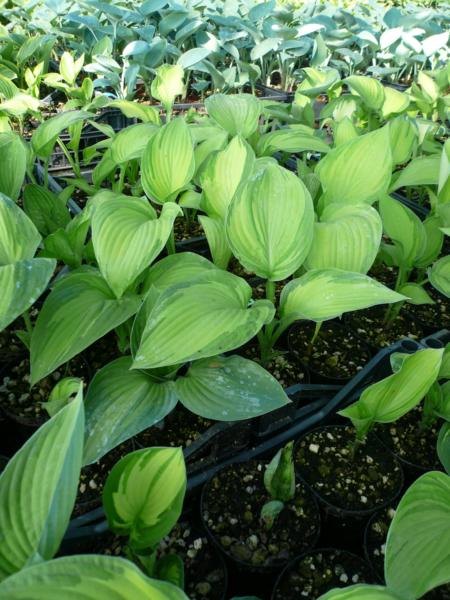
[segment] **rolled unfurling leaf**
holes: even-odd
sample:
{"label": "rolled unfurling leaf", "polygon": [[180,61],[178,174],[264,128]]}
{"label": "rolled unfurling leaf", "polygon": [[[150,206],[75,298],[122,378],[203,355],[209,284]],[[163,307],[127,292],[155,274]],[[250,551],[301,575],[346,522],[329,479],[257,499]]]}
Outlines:
{"label": "rolled unfurling leaf", "polygon": [[57,383],[49,395],[48,401],[42,404],[47,411],[50,417],[53,417],[73,399],[82,387],[82,381],[80,378],[72,377],[66,377]]}
{"label": "rolled unfurling leaf", "polygon": [[293,448],[294,442],[290,441],[284,448],[280,449],[268,465],[264,475],[264,484],[268,492],[274,500],[286,502],[294,498],[295,492],[295,470],[292,457],[293,453]]}
{"label": "rolled unfurling leaf", "polygon": [[174,65],[164,64],[156,69],[156,76],[151,85],[151,94],[160,101],[166,110],[171,110],[176,97],[183,94],[185,89],[183,78],[184,74],[183,68],[179,65]]}

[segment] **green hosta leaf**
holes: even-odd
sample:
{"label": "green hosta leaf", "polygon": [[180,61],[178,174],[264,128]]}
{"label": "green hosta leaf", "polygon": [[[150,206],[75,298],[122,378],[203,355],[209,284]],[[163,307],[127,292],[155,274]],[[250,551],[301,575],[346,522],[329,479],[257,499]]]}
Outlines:
{"label": "green hosta leaf", "polygon": [[228,139],[228,133],[222,129],[218,127],[212,136],[198,143],[194,151],[195,165],[195,177],[198,178],[202,174],[204,169],[208,163],[208,159],[212,159],[217,151],[224,150],[227,145]]}
{"label": "green hosta leaf", "polygon": [[313,207],[310,194],[300,180],[291,172],[276,165],[269,164],[238,188],[228,211],[226,221],[226,232],[231,249],[243,266],[261,277],[275,281],[285,279],[299,268],[305,259],[311,246],[313,231]]}
{"label": "green hosta leaf", "polygon": [[438,258],[441,252],[443,243],[443,233],[440,227],[441,220],[437,215],[433,215],[426,218],[423,222],[423,226],[425,230],[426,243],[420,256],[415,262],[415,266],[419,268],[425,268],[427,267]]}
{"label": "green hosta leaf", "polygon": [[32,259],[41,240],[39,233],[33,223],[29,218],[13,201],[0,193],[0,265],[4,265],[26,259]]}
{"label": "green hosta leaf", "polygon": [[283,406],[290,402],[278,381],[256,362],[237,356],[222,357],[222,355],[193,362],[186,375],[176,381],[176,391],[182,403],[192,412],[205,418],[223,421],[235,421],[251,418],[265,414]]}
{"label": "green hosta leaf", "polygon": [[365,105],[369,108],[375,110],[381,110],[385,102],[385,89],[379,81],[371,77],[353,75],[347,78],[344,81],[354,93],[361,97]]}
{"label": "green hosta leaf", "polygon": [[59,229],[45,238],[44,243],[44,250],[41,255],[52,257],[62,261],[71,268],[75,269],[81,266],[87,236],[90,224],[89,218],[87,213],[83,211],[70,221],[65,229]]}
{"label": "green hosta leaf", "polygon": [[393,163],[395,165],[406,163],[410,158],[414,148],[418,140],[418,130],[416,124],[408,118],[402,116],[394,119],[389,123],[390,138]]}
{"label": "green hosta leaf", "polygon": [[445,422],[442,426],[439,433],[437,445],[437,452],[440,460],[446,471],[449,476],[450,474],[450,422]]}
{"label": "green hosta leaf", "polygon": [[95,253],[101,273],[119,299],[142,271],[158,256],[164,247],[171,233],[176,216],[182,213],[182,209],[170,201],[164,205],[159,219],[154,219],[154,211],[146,200],[129,197],[128,199],[120,198],[108,200],[97,207],[92,218],[92,238]]}
{"label": "green hosta leaf", "polygon": [[353,139],[358,137],[359,133],[351,118],[345,117],[339,121],[337,121],[334,127],[334,143],[336,147],[345,143]]}
{"label": "green hosta leaf", "polygon": [[330,201],[355,204],[367,203],[371,204],[387,191],[391,176],[392,162],[390,147],[389,129],[385,127],[379,130],[358,137],[330,151],[327,156],[320,161],[316,171],[321,181],[324,190]]}
{"label": "green hosta leaf", "polygon": [[105,281],[96,270],[72,273],[59,281],[46,300],[39,314],[31,339],[31,380],[33,384],[76,355],[105,334],[125,321],[136,312],[140,304],[140,298],[129,294],[118,301]]}
{"label": "green hosta leaf", "polygon": [[183,591],[169,583],[147,578],[137,566],[123,558],[97,555],[63,557],[49,562],[30,567],[11,577],[0,586],[0,600],[56,600],[60,599],[69,600],[111,600],[113,590],[115,600],[133,600],[146,597],[152,600],[189,600]]}
{"label": "green hosta leaf", "polygon": [[398,177],[391,186],[390,191],[394,191],[400,188],[424,185],[438,185],[439,179],[441,156],[436,154],[437,155],[424,156],[420,156],[413,159],[400,173]]}
{"label": "green hosta leaf", "polygon": [[178,117],[160,129],[157,134],[152,137],[145,148],[142,159],[142,185],[148,197],[161,204],[165,202],[175,200],[177,196],[189,183],[194,173],[195,168],[194,153],[192,139],[184,118]]}
{"label": "green hosta leaf", "polygon": [[110,102],[108,106],[117,108],[128,118],[136,118],[145,123],[151,123],[156,125],[160,125],[160,119],[158,111],[154,108],[140,103],[124,100],[115,100]]}
{"label": "green hosta leaf", "polygon": [[[80,471],[83,439],[83,413],[82,386],[80,385],[76,399],[40,428],[11,459],[0,477],[0,581],[30,565],[51,559],[58,549],[69,522],[76,496]],[[0,599],[4,593],[5,585],[3,582],[0,586]]]}
{"label": "green hosta leaf", "polygon": [[189,252],[183,252],[183,253],[171,255],[159,261],[153,266],[149,270],[143,285],[143,291],[146,292],[153,286],[159,290],[163,291],[175,285],[192,281],[199,276],[203,275],[208,271],[216,271],[217,267],[211,262],[200,255]]}
{"label": "green hosta leaf", "polygon": [[132,361],[131,357],[122,357],[110,363],[98,371],[89,386],[85,401],[86,421],[86,432],[83,463],[88,464],[95,462],[116,446],[158,422],[173,410],[178,401],[173,381],[158,381],[149,373],[130,369]]}
{"label": "green hosta leaf", "polygon": [[57,139],[61,132],[78,122],[86,120],[94,116],[92,114],[84,111],[66,111],[48,119],[41,123],[32,136],[31,142],[32,148],[36,156],[47,160],[50,156]]}
{"label": "green hosta leaf", "polygon": [[450,581],[450,478],[442,472],[428,472],[413,483],[401,499],[388,533],[385,555],[385,577],[388,587],[404,598],[420,598],[431,589]]}
{"label": "green hosta leaf", "polygon": [[362,584],[357,584],[342,588],[336,588],[319,597],[318,600],[402,600],[401,598],[383,586]]}
{"label": "green hosta leaf", "polygon": [[200,178],[200,182],[203,192],[204,210],[211,216],[216,215],[222,219],[224,218],[230,203],[239,184],[250,176],[254,167],[255,157],[252,148],[241,137],[237,136],[230,141],[226,148],[212,155],[207,162]]}
{"label": "green hosta leaf", "polygon": [[367,273],[374,261],[378,252],[381,240],[382,230],[382,223],[378,212],[370,206],[365,205],[357,206],[347,206],[340,204],[332,203],[325,208],[319,221],[314,224],[314,231],[313,242],[305,263],[306,269],[336,268],[348,271]]}
{"label": "green hosta leaf", "polygon": [[321,69],[306,67],[301,70],[306,75],[297,88],[296,95],[297,97],[297,92],[302,95],[312,98],[316,98],[319,94],[328,92],[332,86],[340,81],[340,75],[338,69],[329,68]]}
{"label": "green hosta leaf", "polygon": [[205,100],[205,108],[212,119],[232,136],[240,135],[244,138],[247,138],[255,132],[257,128],[262,108],[262,105],[255,96],[248,94],[227,95],[221,94],[214,94]]}
{"label": "green hosta leaf", "polygon": [[160,66],[156,70],[156,76],[153,80],[151,86],[151,94],[162,103],[164,107],[172,106],[176,97],[184,94],[185,88],[183,79],[184,73],[183,68],[179,65],[171,65],[165,64]]}
{"label": "green hosta leaf", "polygon": [[0,153],[1,157],[0,166],[0,192],[11,198],[12,200],[17,201],[25,177],[27,164],[27,148],[22,139],[19,135],[13,132],[0,133]]}
{"label": "green hosta leaf", "polygon": [[443,353],[443,349],[429,349],[419,351],[404,358],[400,369],[392,375],[368,387],[361,395],[358,401],[338,413],[341,415],[347,417],[351,420],[358,433],[358,437],[363,437],[374,423],[387,423],[396,421],[420,402],[438,377]]}
{"label": "green hosta leaf", "polygon": [[149,123],[142,123],[130,126],[122,130],[115,136],[111,145],[111,159],[117,164],[122,164],[134,159],[141,159],[145,148],[150,140],[159,130],[156,125]]}
{"label": "green hosta leaf", "polygon": [[312,133],[297,129],[279,129],[266,134],[262,135],[258,141],[257,148],[257,152],[258,156],[269,156],[279,151],[291,153],[308,152],[318,152],[325,153],[329,152],[330,148],[326,143]]}
{"label": "green hosta leaf", "polygon": [[76,377],[66,377],[58,381],[48,397],[48,402],[43,402],[42,405],[48,413],[50,417],[54,417],[57,413],[70,403],[75,397],[83,383],[81,379]]}
{"label": "green hosta leaf", "polygon": [[346,272],[338,269],[321,269],[310,271],[299,278],[293,280],[284,287],[281,296],[281,317],[291,320],[306,319],[319,322],[341,316],[345,312],[363,309],[374,305],[394,303],[406,298],[367,276],[359,273]]}
{"label": "green hosta leaf", "polygon": [[263,325],[271,321],[274,315],[274,306],[266,300],[259,300],[248,306],[252,293],[251,287],[242,279],[219,269],[215,269],[189,282],[181,283],[163,291],[154,304],[147,320],[132,368],[154,368],[172,365],[211,356],[237,348],[255,336]]}
{"label": "green hosta leaf", "polygon": [[136,550],[148,550],[154,548],[172,529],[181,514],[186,486],[186,470],[182,450],[178,448],[149,448],[129,453],[114,466],[107,479],[103,493],[103,503],[110,529],[119,535],[128,536],[131,546]]}
{"label": "green hosta leaf", "polygon": [[412,304],[418,305],[429,304],[435,304],[434,300],[433,300],[422,286],[418,284],[409,282],[402,286],[398,291],[403,295],[408,297],[408,302]]}
{"label": "green hosta leaf", "polygon": [[222,219],[218,217],[209,217],[201,215],[203,216],[199,216],[199,221],[205,233],[214,263],[218,267],[226,270],[232,254],[226,235],[224,224]]}
{"label": "green hosta leaf", "polygon": [[1,291],[0,300],[0,332],[22,314],[38,299],[45,290],[56,266],[56,261],[52,259],[42,258],[34,258],[0,266],[0,287]]}
{"label": "green hosta leaf", "polygon": [[46,236],[54,232],[60,228],[65,228],[70,221],[70,213],[63,200],[44,187],[36,184],[29,184],[25,186],[23,196],[23,203],[24,209],[29,218],[31,219],[41,235]]}
{"label": "green hosta leaf", "polygon": [[428,271],[428,277],[430,282],[436,289],[450,299],[450,256],[445,256],[434,263],[432,267]]}
{"label": "green hosta leaf", "polygon": [[426,245],[426,232],[422,222],[411,210],[398,201],[387,195],[386,195],[379,201],[379,208],[385,233],[390,237],[397,249],[401,261],[406,267],[411,268],[422,255]]}
{"label": "green hosta leaf", "polygon": [[386,86],[384,88],[385,98],[384,102],[382,106],[382,114],[384,119],[388,118],[391,114],[398,114],[404,112],[408,107],[410,102],[409,97],[407,94]]}

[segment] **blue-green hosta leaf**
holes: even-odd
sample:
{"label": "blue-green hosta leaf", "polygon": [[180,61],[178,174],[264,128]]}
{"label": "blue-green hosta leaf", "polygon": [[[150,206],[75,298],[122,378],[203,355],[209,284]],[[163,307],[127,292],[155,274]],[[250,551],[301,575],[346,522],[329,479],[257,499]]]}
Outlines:
{"label": "blue-green hosta leaf", "polygon": [[211,216],[217,216],[224,219],[229,205],[239,184],[250,176],[254,167],[255,157],[252,148],[240,136],[236,136],[230,142],[226,148],[212,155],[205,165],[200,178],[200,182],[203,192],[204,211]]}
{"label": "blue-green hosta leaf", "polygon": [[434,263],[432,267],[428,271],[428,277],[430,282],[436,289],[450,299],[450,256],[445,256]]}
{"label": "blue-green hosta leaf", "polygon": [[158,132],[159,128],[155,125],[151,123],[139,123],[141,124],[132,125],[120,131],[114,138],[111,145],[111,157],[114,162],[119,165],[134,159],[141,159],[145,148],[152,137]]}
{"label": "blue-green hosta leaf", "polygon": [[146,200],[129,197],[128,199],[120,198],[108,200],[97,207],[92,218],[92,239],[95,253],[101,273],[119,299],[125,291],[142,271],[158,256],[164,247],[171,233],[176,216],[183,213],[181,209],[176,203],[169,202],[164,205],[159,219],[154,219],[154,211]]}
{"label": "blue-green hosta leaf", "polygon": [[274,308],[271,302],[264,300],[259,300],[248,306],[252,293],[251,288],[243,279],[216,268],[189,282],[179,284],[164,290],[154,302],[142,334],[139,347],[135,354],[133,368],[158,368],[216,355],[239,347],[256,335],[263,325],[271,321],[274,315]]}
{"label": "blue-green hosta leaf", "polygon": [[98,371],[89,386],[85,401],[86,425],[83,464],[89,464],[98,460],[116,446],[158,422],[171,412],[178,402],[173,381],[158,381],[147,372],[131,369],[132,357],[122,357],[110,363]]}
{"label": "blue-green hosta leaf", "polygon": [[283,389],[276,379],[262,367],[253,361],[235,355],[227,357],[218,356],[193,362],[186,375],[177,379],[175,384],[177,393],[183,405],[192,412],[205,418],[223,421],[236,421],[256,417],[270,412],[285,405],[290,402]]}
{"label": "blue-green hosta leaf", "polygon": [[189,183],[194,173],[195,167],[193,143],[188,126],[183,118],[179,117],[164,126],[150,139],[143,153],[141,166],[142,172],[142,185],[148,197],[161,204],[165,202],[175,200],[177,196]]}
{"label": "blue-green hosta leaf", "polygon": [[262,105],[258,99],[254,96],[249,94],[239,94],[233,95],[215,94],[206,99],[205,106],[209,116],[232,136],[240,135],[246,139],[256,131],[262,109]]}
{"label": "blue-green hosta leaf", "polygon": [[83,111],[74,111],[63,112],[42,122],[32,135],[31,144],[35,155],[40,158],[47,159],[50,157],[57,139],[61,132],[71,126],[80,121],[86,120],[94,116],[90,113]]}
{"label": "blue-green hosta leaf", "polygon": [[310,195],[303,183],[291,172],[276,165],[268,164],[264,169],[258,172],[250,179],[239,187],[229,208],[226,219],[226,233],[232,251],[244,267],[261,277],[275,281],[285,279],[299,268],[305,259],[312,243],[313,227],[313,207]]}
{"label": "blue-green hosta leaf", "polygon": [[[53,418],[39,428],[36,432],[14,456],[0,476],[0,581],[34,563],[51,559],[58,549],[69,522],[77,491],[81,463],[84,427],[82,389],[80,384],[76,398]],[[4,582],[0,586],[0,598],[4,588]]]}
{"label": "blue-green hosta leaf", "polygon": [[112,469],[106,481],[103,493],[103,503],[109,527],[116,534],[128,537],[130,545],[136,550],[148,550],[154,548],[172,529],[181,514],[186,486],[186,472],[182,448],[147,448],[130,453],[121,459]]}
{"label": "blue-green hosta leaf", "polygon": [[444,467],[448,475],[450,475],[450,422],[445,422],[442,426],[439,433],[437,444],[437,452],[439,459]]}
{"label": "blue-green hosta leaf", "polygon": [[187,283],[200,276],[204,275],[206,271],[214,271],[218,268],[210,261],[198,254],[189,252],[181,253],[170,255],[159,261],[150,268],[143,284],[143,293],[147,292],[152,286],[156,287],[159,291],[163,291],[175,285],[182,283]]}
{"label": "blue-green hosta leaf", "polygon": [[356,204],[366,203],[371,204],[387,191],[391,177],[392,163],[390,144],[389,129],[385,127],[378,130],[353,139],[329,152],[319,163],[316,172],[320,179],[329,201]]}
{"label": "blue-green hosta leaf", "polygon": [[158,111],[154,108],[140,103],[124,100],[114,100],[108,104],[108,106],[117,108],[128,118],[136,118],[145,123],[151,123],[157,125],[161,124]]}
{"label": "blue-green hosta leaf", "polygon": [[440,472],[429,472],[422,476],[412,484],[401,499],[388,532],[385,554],[385,579],[389,588],[404,598],[419,598],[433,588],[450,581],[450,476]]}
{"label": "blue-green hosta leaf", "polygon": [[317,600],[402,600],[401,598],[387,588],[379,585],[357,584],[342,588],[336,588],[319,597]]}
{"label": "blue-green hosta leaf", "polygon": [[376,258],[380,245],[382,233],[382,223],[378,212],[370,206],[366,205],[358,206],[354,205],[346,206],[342,204],[332,203],[326,207],[321,216],[320,221],[314,224],[314,231],[313,242],[305,263],[306,269],[336,268],[348,271],[367,273]]}
{"label": "blue-green hosta leaf", "polygon": [[411,268],[421,257],[426,247],[426,232],[422,222],[415,214],[412,210],[390,196],[386,195],[380,199],[379,208],[383,224],[384,232],[390,237],[397,249],[401,261],[407,268]]}
{"label": "blue-green hosta leaf", "polygon": [[372,110],[381,110],[385,101],[385,88],[379,81],[371,77],[353,75],[345,79],[344,81],[354,93],[361,97],[365,105]]}
{"label": "blue-green hosta leaf", "polygon": [[393,163],[395,165],[406,163],[410,158],[414,148],[418,141],[418,129],[415,123],[407,117],[401,116],[392,120],[389,124],[391,148]]}
{"label": "blue-green hosta leaf", "polygon": [[11,577],[0,585],[0,600],[59,600],[63,598],[67,600],[109,600],[135,600],[139,598],[151,598],[151,600],[189,600],[181,589],[169,583],[146,577],[141,570],[131,562],[122,558],[92,554],[64,557],[27,568]]}
{"label": "blue-green hosta leaf", "polygon": [[70,213],[64,201],[49,190],[42,186],[35,184],[29,184],[25,186],[23,196],[23,204],[25,212],[32,221],[41,234],[45,237],[60,228],[65,228],[70,221]]}
{"label": "blue-green hosta leaf", "polygon": [[9,198],[0,193],[0,265],[4,265],[18,261],[32,258],[42,238],[31,220],[19,206]]}
{"label": "blue-green hosta leaf", "polygon": [[390,115],[395,114],[403,113],[408,107],[410,102],[409,96],[405,93],[386,86],[384,87],[385,99],[381,109],[383,118],[387,119]]}
{"label": "blue-green hosta leaf", "polygon": [[1,157],[0,166],[0,193],[4,194],[13,200],[17,201],[26,174],[27,158],[27,148],[22,139],[19,135],[13,132],[0,133],[0,153]]}
{"label": "blue-green hosta leaf", "polygon": [[291,153],[308,152],[315,152],[326,153],[330,151],[330,146],[311,132],[293,128],[285,128],[276,130],[262,135],[258,141],[257,148],[257,152],[258,156],[269,156],[279,151]]}
{"label": "blue-green hosta leaf", "polygon": [[56,266],[56,261],[48,258],[34,258],[0,266],[0,287],[1,291],[0,300],[0,332],[22,314],[38,299],[45,290]]}
{"label": "blue-green hosta leaf", "polygon": [[213,260],[214,264],[218,267],[226,270],[232,254],[226,235],[224,224],[223,220],[219,217],[211,217],[201,215],[198,219],[205,233]]}
{"label": "blue-green hosta leaf", "polygon": [[400,188],[407,187],[425,185],[438,185],[439,181],[441,156],[437,154],[435,155],[425,156],[419,156],[413,159],[400,173],[391,186],[390,191],[394,191]]}
{"label": "blue-green hosta leaf", "polygon": [[159,66],[156,70],[156,76],[153,80],[151,86],[151,94],[162,103],[164,107],[172,106],[176,97],[184,94],[185,89],[184,80],[183,82],[184,72],[182,66],[178,65],[171,65],[166,64]]}
{"label": "blue-green hosta leaf", "polygon": [[345,312],[363,309],[380,304],[387,304],[405,300],[405,297],[391,290],[368,276],[358,273],[347,272],[337,269],[320,269],[310,271],[299,278],[293,280],[284,287],[281,296],[281,316],[289,320],[307,319],[319,322],[341,316]]}
{"label": "blue-green hosta leaf", "polygon": [[126,295],[118,300],[99,272],[92,270],[83,272],[75,272],[61,279],[48,296],[39,314],[31,339],[31,380],[33,384],[76,355],[112,329],[125,321],[139,309],[140,298],[133,295]]}
{"label": "blue-green hosta leaf", "polygon": [[404,357],[401,368],[392,375],[366,388],[361,395],[358,401],[338,413],[350,419],[358,433],[359,437],[363,437],[374,423],[389,423],[397,420],[405,414],[420,402],[438,377],[443,354],[443,349],[425,349]]}

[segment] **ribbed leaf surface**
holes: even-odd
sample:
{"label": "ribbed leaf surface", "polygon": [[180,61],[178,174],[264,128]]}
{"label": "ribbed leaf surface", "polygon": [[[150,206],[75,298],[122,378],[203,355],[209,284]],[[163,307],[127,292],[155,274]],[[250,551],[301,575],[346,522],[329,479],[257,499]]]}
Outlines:
{"label": "ribbed leaf surface", "polygon": [[250,94],[237,94],[233,95],[215,94],[206,99],[205,106],[209,116],[232,136],[239,135],[246,139],[257,130],[260,115],[262,109],[262,105],[256,97]]}
{"label": "ribbed leaf surface", "polygon": [[26,174],[27,156],[27,149],[23,141],[19,135],[13,132],[2,132],[0,135],[0,154],[1,158],[0,165],[0,193],[4,194],[13,200],[17,201]]}

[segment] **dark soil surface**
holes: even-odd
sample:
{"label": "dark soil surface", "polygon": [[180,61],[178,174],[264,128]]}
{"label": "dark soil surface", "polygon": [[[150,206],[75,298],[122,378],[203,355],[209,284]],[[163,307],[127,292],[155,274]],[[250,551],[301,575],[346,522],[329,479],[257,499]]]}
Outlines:
{"label": "dark soil surface", "polygon": [[401,467],[389,451],[383,447],[375,436],[370,434],[365,441],[355,445],[355,430],[350,426],[331,426],[315,430],[302,437],[295,449],[295,457],[297,472],[325,503],[329,503],[335,512],[345,511],[370,512],[390,501],[400,492],[403,482]]}
{"label": "dark soil surface", "polygon": [[346,314],[345,319],[345,324],[355,331],[363,340],[377,348],[382,348],[388,346],[402,338],[409,337],[410,339],[417,340],[424,336],[423,330],[417,322],[409,319],[404,313],[400,313],[394,321],[388,324],[383,322],[387,306],[377,306],[367,309]]}
{"label": "dark soil surface", "polygon": [[433,329],[437,330],[450,327],[450,300],[430,286],[425,289],[435,302],[433,305],[428,304],[424,305],[415,305],[407,303],[404,308],[413,319],[417,320],[420,324],[424,324]]}
{"label": "dark soil surface", "polygon": [[[297,352],[282,351],[279,356],[277,356],[268,362],[265,366],[266,370],[270,372],[279,382],[285,388],[295,384],[304,383],[308,383],[309,379],[306,367],[301,362]],[[238,353],[246,358],[260,362],[259,354],[260,350],[258,345],[250,345],[238,350]]]}
{"label": "dark soil surface", "polygon": [[252,567],[278,567],[284,565],[295,556],[311,548],[314,544],[319,533],[320,519],[316,503],[303,484],[297,482],[295,499],[288,501],[270,529],[266,528],[260,518],[261,509],[271,499],[265,488],[263,480],[265,465],[257,460],[242,464],[237,464],[227,467],[212,478],[204,490],[202,500],[202,514],[203,520],[219,545],[227,555],[240,562]]}
{"label": "dark soil surface", "polygon": [[179,217],[175,220],[174,227],[175,240],[180,241],[187,240],[195,237],[204,236],[204,231],[200,224],[196,221],[188,223],[187,219]]}
{"label": "dark soil surface", "polygon": [[351,378],[359,372],[371,358],[370,348],[355,334],[337,322],[329,321],[322,324],[320,331],[313,345],[310,356],[308,356],[308,350],[315,328],[315,323],[306,321],[296,324],[289,333],[289,345],[292,351],[298,351],[301,360],[307,364],[311,371],[328,378],[347,380]]}
{"label": "dark soil surface", "polygon": [[386,266],[385,264],[381,263],[373,265],[367,275],[371,277],[388,287],[394,288],[396,282],[397,276],[397,268],[393,267]]}
{"label": "dark soil surface", "polygon": [[372,583],[374,579],[367,563],[360,558],[350,553],[344,551],[331,549],[320,550],[299,558],[285,570],[277,583],[273,598],[275,600],[315,600],[333,588],[341,588],[360,583]]}
{"label": "dark soil surface", "polygon": [[419,467],[430,470],[442,468],[439,461],[436,450],[437,440],[442,423],[442,419],[438,419],[432,426],[425,428],[421,427],[421,421],[423,413],[423,405],[419,404],[395,422],[387,424],[379,424],[376,428],[376,433],[380,438],[391,450],[400,459]]}

